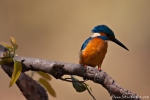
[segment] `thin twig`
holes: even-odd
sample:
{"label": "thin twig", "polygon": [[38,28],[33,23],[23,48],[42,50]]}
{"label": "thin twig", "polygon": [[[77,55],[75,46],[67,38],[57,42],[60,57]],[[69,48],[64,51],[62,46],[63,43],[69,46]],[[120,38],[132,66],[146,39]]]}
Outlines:
{"label": "thin twig", "polygon": [[87,81],[88,80],[82,81],[73,81],[72,78],[59,78],[63,81],[70,82],[78,82],[79,84],[83,84],[86,89],[87,89],[88,93],[92,96],[93,100],[97,100],[95,98],[88,88],[86,84],[87,83],[83,83]]}
{"label": "thin twig", "polygon": [[59,78],[63,81],[72,82],[77,82],[81,84],[87,81],[88,80],[82,81],[74,81],[70,78],[61,78],[63,77]]}
{"label": "thin twig", "polygon": [[89,89],[88,88],[86,84],[84,83],[83,83],[88,92],[93,98],[93,100],[97,100],[96,99]]}

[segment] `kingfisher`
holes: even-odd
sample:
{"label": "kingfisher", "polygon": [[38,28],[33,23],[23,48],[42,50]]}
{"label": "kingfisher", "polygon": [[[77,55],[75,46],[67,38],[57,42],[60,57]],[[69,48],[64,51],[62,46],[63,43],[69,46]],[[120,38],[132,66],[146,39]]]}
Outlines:
{"label": "kingfisher", "polygon": [[98,66],[98,70],[100,71],[101,70],[101,66],[105,56],[107,52],[108,44],[108,43],[106,42],[111,41],[117,44],[125,49],[129,51],[127,47],[118,40],[115,38],[115,34],[114,33],[108,26],[104,25],[97,25],[99,26],[95,26],[92,30],[93,35],[86,40],[85,41],[82,46],[80,50],[80,53],[79,64],[81,64],[85,66],[90,66],[94,67]]}

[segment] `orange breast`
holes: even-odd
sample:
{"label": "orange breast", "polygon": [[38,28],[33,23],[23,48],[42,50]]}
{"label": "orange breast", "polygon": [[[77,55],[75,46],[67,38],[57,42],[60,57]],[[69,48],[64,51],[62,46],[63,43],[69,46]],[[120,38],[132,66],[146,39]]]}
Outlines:
{"label": "orange breast", "polygon": [[96,37],[92,39],[87,45],[85,49],[81,51],[79,63],[82,64],[91,66],[96,67],[97,65],[101,66],[102,63],[104,58],[107,51],[108,43],[103,40],[99,38]]}

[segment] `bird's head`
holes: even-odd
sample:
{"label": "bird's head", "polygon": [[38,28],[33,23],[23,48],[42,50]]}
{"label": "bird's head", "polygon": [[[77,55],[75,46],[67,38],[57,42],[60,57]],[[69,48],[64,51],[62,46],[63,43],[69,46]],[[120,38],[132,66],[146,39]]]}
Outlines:
{"label": "bird's head", "polygon": [[92,37],[102,36],[101,37],[102,39],[115,42],[117,44],[127,50],[129,49],[118,40],[116,39],[114,33],[110,28],[105,25],[97,25],[99,26],[95,26],[92,31],[93,33]]}

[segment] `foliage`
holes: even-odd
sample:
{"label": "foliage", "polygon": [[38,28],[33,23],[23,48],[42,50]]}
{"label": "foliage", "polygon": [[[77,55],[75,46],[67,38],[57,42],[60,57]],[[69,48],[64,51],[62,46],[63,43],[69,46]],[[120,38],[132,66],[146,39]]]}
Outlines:
{"label": "foliage", "polygon": [[21,62],[15,61],[14,60],[14,65],[12,77],[10,82],[9,87],[10,87],[16,82],[20,75],[22,70],[22,66]]}
{"label": "foliage", "polygon": [[2,58],[1,59],[0,64],[3,64],[12,63],[13,61],[14,65],[14,66],[11,80],[9,86],[10,87],[16,82],[20,75],[22,70],[22,66],[21,62],[20,62],[13,60],[14,55],[15,57],[15,52],[18,48],[18,45],[16,41],[13,37],[10,37],[11,44],[5,43],[4,42],[0,42],[0,44],[7,48],[7,51],[4,53]]}
{"label": "foliage", "polygon": [[[41,76],[42,77],[38,79],[38,82],[43,85],[51,96],[56,97],[56,94],[50,83],[47,81],[50,81],[52,79],[50,75],[46,73],[39,71],[35,72]],[[33,71],[32,74],[34,73]]]}

